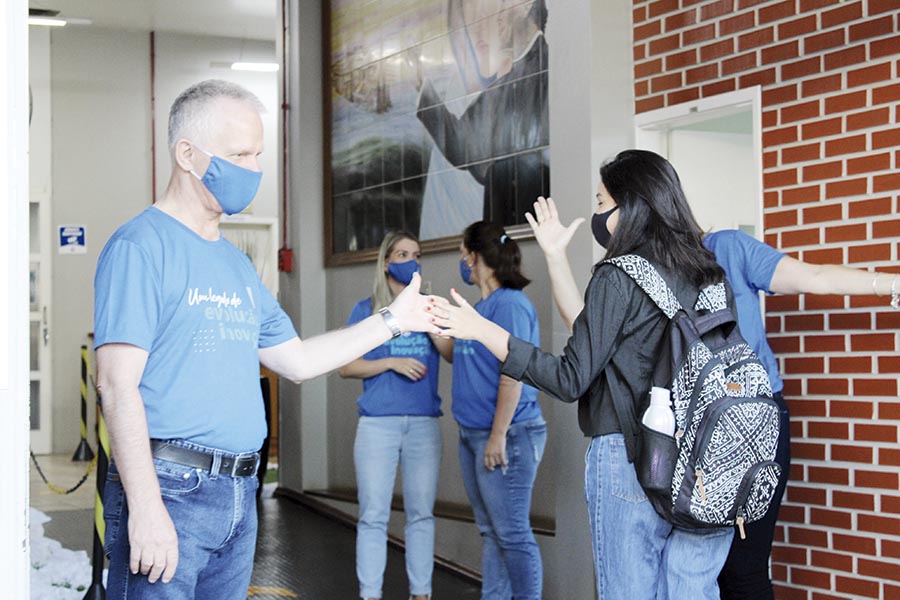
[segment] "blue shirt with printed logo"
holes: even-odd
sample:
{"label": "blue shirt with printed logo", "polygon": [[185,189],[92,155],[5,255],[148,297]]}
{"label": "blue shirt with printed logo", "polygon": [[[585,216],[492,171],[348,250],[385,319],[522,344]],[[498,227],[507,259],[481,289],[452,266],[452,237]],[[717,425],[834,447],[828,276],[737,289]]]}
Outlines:
{"label": "blue shirt with printed logo", "polygon": [[[471,340],[455,340],[453,359],[452,412],[458,423],[465,427],[484,430],[492,428],[497,401],[497,396],[500,377],[500,361],[481,343]],[[540,344],[539,324],[535,308],[523,291],[500,287],[473,307],[479,314],[502,327],[512,335],[536,346]],[[541,417],[541,411],[537,399],[538,389],[523,384],[520,399],[511,423],[526,421]]]}
{"label": "blue shirt with printed logo", "polygon": [[[377,360],[390,357],[414,358],[425,365],[426,373],[422,379],[414,381],[392,370],[388,370],[363,380],[363,392],[357,401],[360,416],[441,416],[441,399],[438,394],[439,353],[427,334],[419,332],[404,332],[401,336],[394,338],[365,354],[363,358],[367,360]],[[347,322],[348,327],[372,315],[372,301],[369,297],[358,302],[352,310]]]}
{"label": "blue shirt with printed logo", "polygon": [[705,247],[714,253],[716,260],[723,269],[733,290],[738,316],[738,324],[741,334],[756,353],[768,373],[773,393],[783,390],[783,383],[779,372],[776,358],[767,341],[758,292],[772,293],[769,287],[777,265],[784,256],[781,252],[745,233],[738,230],[724,230],[706,235],[703,240]]}
{"label": "blue shirt with printed logo", "polygon": [[117,342],[142,348],[150,353],[139,385],[151,438],[165,439],[178,438],[232,452],[257,451],[261,446],[267,430],[260,384],[258,350],[285,342],[297,336],[291,321],[261,281],[247,256],[224,238],[208,242],[174,218],[152,206],[119,228],[106,244],[99,258],[95,279],[95,347]]}

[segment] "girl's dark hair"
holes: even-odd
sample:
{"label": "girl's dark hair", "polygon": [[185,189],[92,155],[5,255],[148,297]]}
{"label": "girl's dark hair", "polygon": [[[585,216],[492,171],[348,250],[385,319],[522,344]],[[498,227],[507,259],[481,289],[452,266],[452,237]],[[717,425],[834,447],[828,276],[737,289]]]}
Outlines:
{"label": "girl's dark hair", "polygon": [[463,235],[463,246],[469,251],[476,252],[481,260],[494,270],[494,274],[502,287],[520,290],[529,284],[530,280],[521,273],[521,255],[517,242],[507,235],[501,226],[488,221],[479,221],[468,226]]}
{"label": "girl's dark hair", "polygon": [[702,242],[703,232],[697,223],[686,199],[677,172],[666,159],[650,151],[632,149],[623,151],[600,168],[600,175],[604,186],[619,208],[619,219],[609,243],[606,256],[610,258],[629,254],[642,246],[647,259],[685,277],[698,287],[720,282],[726,278],[722,269],[716,262],[714,254],[705,248]]}

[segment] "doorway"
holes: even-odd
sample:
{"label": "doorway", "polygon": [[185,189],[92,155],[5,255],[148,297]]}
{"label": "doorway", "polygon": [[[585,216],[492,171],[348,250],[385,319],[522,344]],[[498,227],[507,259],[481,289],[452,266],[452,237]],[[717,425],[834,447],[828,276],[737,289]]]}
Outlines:
{"label": "doorway", "polygon": [[761,89],[757,86],[751,88],[641,114],[636,117],[636,147],[654,151],[667,158],[678,172],[687,198],[702,229],[707,232],[724,229],[739,229],[759,239],[763,240],[762,162],[761,141]]}

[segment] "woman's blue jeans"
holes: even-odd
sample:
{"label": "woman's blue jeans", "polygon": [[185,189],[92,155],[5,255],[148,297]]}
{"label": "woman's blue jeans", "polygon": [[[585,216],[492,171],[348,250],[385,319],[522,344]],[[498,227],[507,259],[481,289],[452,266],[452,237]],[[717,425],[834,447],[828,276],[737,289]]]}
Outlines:
{"label": "woman's blue jeans", "polygon": [[543,418],[511,425],[507,434],[507,455],[508,465],[505,472],[499,467],[490,472],[484,465],[483,458],[490,431],[460,427],[459,455],[463,480],[483,542],[482,571],[482,600],[540,600],[542,588],[542,566],[540,552],[530,525],[531,496],[537,470],[546,445],[547,429]]}
{"label": "woman's blue jeans", "polygon": [[703,530],[686,530],[674,527],[655,512],[639,483],[633,465],[628,462],[623,436],[619,433],[593,437],[586,454],[585,493],[588,504],[598,596],[599,600],[681,600],[719,600],[717,577],[727,557],[734,533],[732,526]]}
{"label": "woman's blue jeans", "polygon": [[354,447],[354,454],[360,514],[357,527],[356,566],[361,598],[381,598],[387,551],[387,527],[390,516],[396,472],[399,463],[401,469],[405,516],[406,569],[412,595],[431,595],[434,552],[434,508],[442,450],[442,439],[438,417],[416,416],[385,416],[380,417],[360,417]]}

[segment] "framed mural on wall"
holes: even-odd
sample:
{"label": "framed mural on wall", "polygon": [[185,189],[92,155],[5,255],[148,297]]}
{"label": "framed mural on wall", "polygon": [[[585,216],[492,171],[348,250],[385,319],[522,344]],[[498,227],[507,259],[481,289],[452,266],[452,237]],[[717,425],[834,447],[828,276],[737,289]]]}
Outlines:
{"label": "framed mural on wall", "polygon": [[544,34],[548,13],[546,0],[327,0],[324,13],[325,109],[325,184],[326,258],[329,266],[373,259],[385,232],[402,228],[419,236],[424,250],[456,248],[464,227],[483,218],[501,223],[516,237],[530,232],[524,217],[537,196],[550,194],[548,103],[548,47]]}

